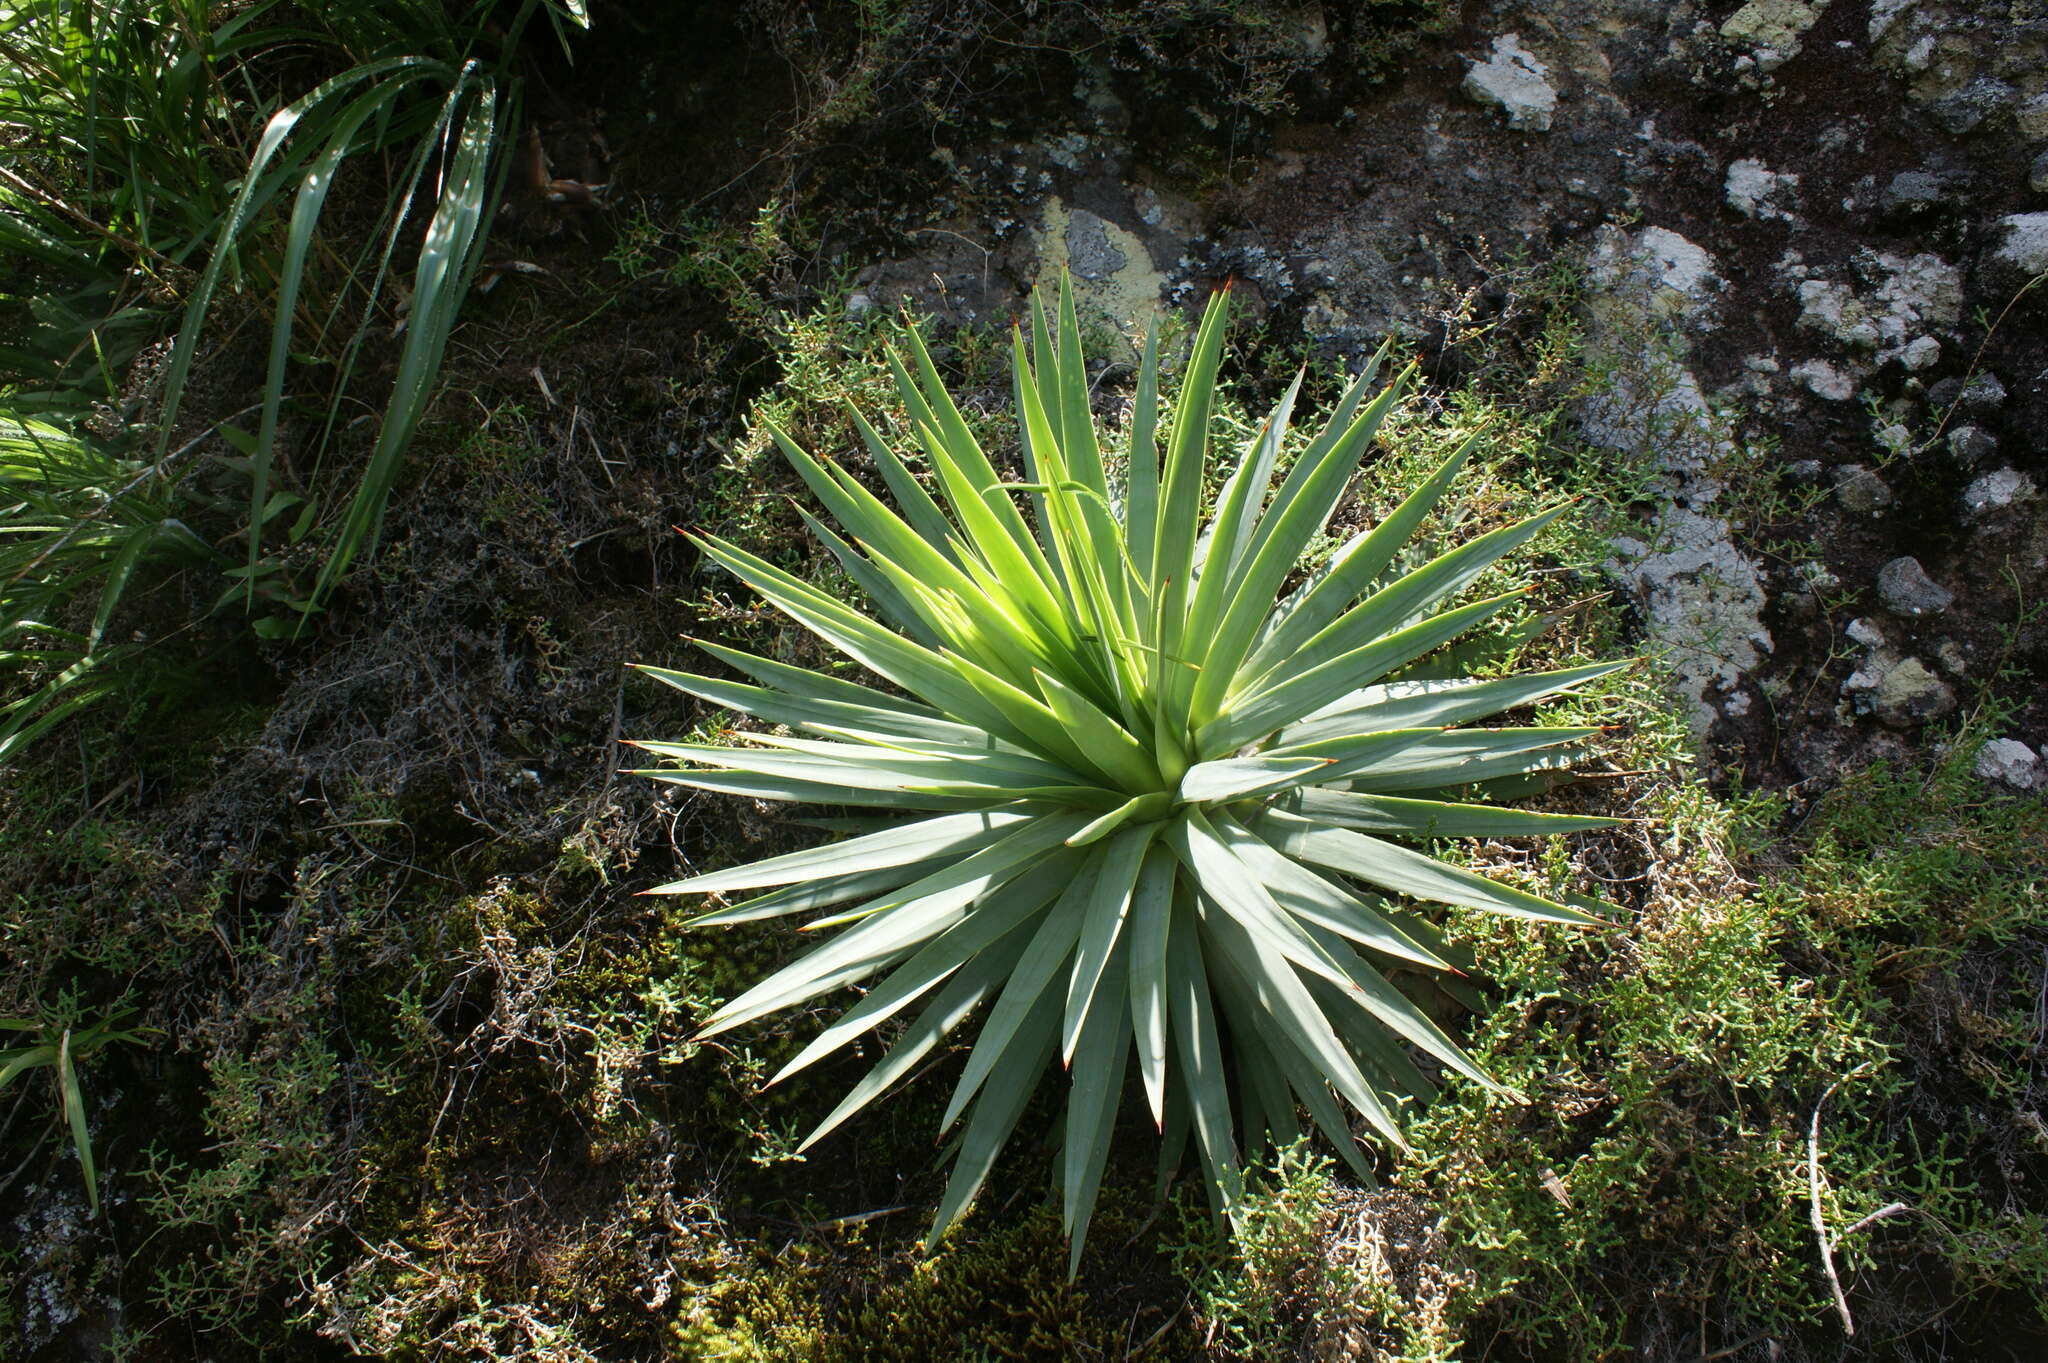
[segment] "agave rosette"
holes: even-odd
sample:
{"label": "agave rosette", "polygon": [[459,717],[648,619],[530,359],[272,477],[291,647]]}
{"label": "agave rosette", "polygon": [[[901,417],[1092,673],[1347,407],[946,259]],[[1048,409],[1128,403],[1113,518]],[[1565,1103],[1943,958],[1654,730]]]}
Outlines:
{"label": "agave rosette", "polygon": [[1005,482],[973,436],[913,329],[906,336],[916,375],[892,355],[895,383],[935,493],[870,423],[853,414],[873,463],[901,510],[771,427],[782,452],[847,536],[803,515],[887,623],[713,535],[693,536],[705,554],[897,692],[705,644],[750,683],[647,667],[672,686],[775,727],[733,736],[744,745],[639,744],[676,764],[645,776],[755,799],[887,810],[880,830],[658,887],[726,901],[692,921],[709,927],[821,911],[808,925],[828,939],[712,1014],[707,1036],[857,985],[866,990],[775,1076],[800,1072],[895,1018],[908,1019],[883,1056],[804,1143],[813,1144],[878,1098],[985,1006],[941,1129],[966,1119],[933,1237],[970,1203],[1048,1069],[1063,1068],[1069,1087],[1058,1176],[1076,1255],[1090,1218],[1132,1061],[1169,1168],[1192,1132],[1218,1206],[1234,1205],[1242,1161],[1232,1100],[1250,1146],[1296,1135],[1302,1112],[1360,1174],[1368,1174],[1346,1107],[1383,1141],[1401,1146],[1400,1104],[1434,1091],[1425,1066],[1491,1082],[1384,973],[1451,971],[1439,934],[1400,905],[1417,900],[1570,925],[1598,921],[1584,912],[1438,860],[1407,843],[1441,838],[1561,834],[1612,823],[1445,799],[1476,783],[1564,764],[1595,729],[1458,727],[1589,683],[1622,662],[1497,679],[1384,680],[1489,619],[1521,591],[1439,609],[1562,513],[1554,507],[1403,571],[1402,551],[1466,460],[1469,441],[1380,523],[1353,536],[1282,597],[1414,374],[1412,366],[1375,394],[1377,356],[1274,485],[1299,377],[1249,444],[1203,520],[1204,481],[1228,295],[1213,299],[1199,327],[1160,455],[1157,337],[1142,354],[1122,479],[1111,477],[1094,424],[1073,301],[1063,286],[1054,324],[1032,308],[1032,351],[1016,336],[1015,391],[1025,482]]}

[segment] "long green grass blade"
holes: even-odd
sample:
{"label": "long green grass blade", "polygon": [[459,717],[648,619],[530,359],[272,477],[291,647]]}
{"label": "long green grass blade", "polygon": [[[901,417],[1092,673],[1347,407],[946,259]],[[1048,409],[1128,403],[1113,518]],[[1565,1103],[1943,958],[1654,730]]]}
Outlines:
{"label": "long green grass blade", "polygon": [[1476,602],[1383,636],[1370,638],[1347,651],[1337,652],[1348,640],[1336,637],[1299,656],[1299,670],[1291,668],[1270,687],[1228,702],[1223,712],[1195,735],[1199,751],[1206,755],[1226,752],[1272,733],[1468,631],[1526,594],[1514,592]]}
{"label": "long green grass blade", "polygon": [[1071,1082],[1066,1121],[1066,1140],[1062,1158],[1063,1220],[1070,1239],[1068,1274],[1071,1278],[1077,1270],[1083,1243],[1096,1204],[1129,1062],[1131,1021],[1126,1002],[1128,973],[1119,954],[1106,963],[1099,1005],[1091,1008],[1071,1051]]}
{"label": "long green grass blade", "polygon": [[1407,848],[1344,829],[1320,827],[1295,815],[1268,812],[1250,826],[1252,832],[1280,851],[1346,874],[1393,892],[1415,898],[1539,920],[1585,926],[1601,924],[1600,918],[1444,863]]}
{"label": "long green grass blade", "polygon": [[[1121,936],[1145,858],[1157,830],[1155,824],[1124,830],[1107,844],[1088,894],[1066,995],[1061,1052],[1063,1061],[1072,1062],[1080,1031],[1094,1006],[1111,956]],[[1126,984],[1118,985],[1116,1009],[1123,1012]]]}
{"label": "long green grass blade", "polygon": [[499,138],[499,96],[473,61],[466,67],[446,99],[437,132],[445,136],[459,123],[444,185],[422,245],[413,278],[412,307],[392,389],[364,475],[316,581],[309,605],[317,607],[359,553],[374,549],[405,450],[433,394],[433,386],[447,342],[479,258],[487,207],[494,197],[489,164]]}
{"label": "long green grass blade", "polygon": [[899,826],[867,836],[774,857],[727,870],[700,875],[662,887],[663,893],[725,893],[733,890],[773,887],[828,874],[838,877],[894,867],[947,854],[965,855],[989,845],[1037,817],[1029,812],[990,811],[949,815]]}
{"label": "long green grass blade", "polygon": [[72,1032],[68,1028],[63,1031],[57,1046],[56,1073],[63,1115],[68,1125],[88,1194],[89,1214],[96,1217],[99,1210],[97,1176],[89,1136],[83,1096],[72,1058]]}
{"label": "long green grass blade", "polygon": [[[1058,874],[1014,879],[978,903],[962,922],[934,939],[822,1031],[772,1077],[769,1083],[779,1083],[822,1059],[911,1005],[1009,932],[1032,920],[1061,890]],[[1057,861],[1045,868],[1049,873],[1066,868]]]}
{"label": "long green grass blade", "polygon": [[1008,1041],[986,1085],[981,1090],[963,1139],[951,1179],[937,1209],[925,1245],[928,1252],[979,1191],[1036,1088],[1057,1044],[1059,1005],[1058,994],[1042,993]]}
{"label": "long green grass blade", "polygon": [[1495,715],[1578,689],[1599,678],[1635,665],[1632,659],[1487,681],[1465,678],[1436,681],[1402,681],[1355,691],[1312,713],[1276,734],[1276,742],[1284,746],[1376,730],[1455,725]]}
{"label": "long green grass blade", "polygon": [[1610,818],[1551,814],[1464,803],[1422,800],[1309,788],[1292,794],[1276,806],[1316,822],[1389,836],[1416,838],[1483,838],[1555,835],[1615,827],[1624,821]]}
{"label": "long green grass blade", "polygon": [[1128,913],[1130,937],[1130,997],[1136,1052],[1146,1097],[1156,1125],[1164,1130],[1168,1054],[1170,1050],[1167,983],[1168,951],[1176,889],[1175,861],[1170,852],[1155,843],[1144,857]]}
{"label": "long green grass blade", "polygon": [[913,1070],[945,1036],[960,1025],[992,992],[1007,974],[1029,938],[1029,930],[1015,930],[957,971],[880,1061],[797,1147],[800,1154],[845,1123]]}

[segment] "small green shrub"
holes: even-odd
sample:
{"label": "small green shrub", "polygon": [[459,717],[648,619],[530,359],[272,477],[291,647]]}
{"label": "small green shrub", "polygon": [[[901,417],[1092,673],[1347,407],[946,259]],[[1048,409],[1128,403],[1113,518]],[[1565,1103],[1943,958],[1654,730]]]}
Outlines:
{"label": "small green shrub", "polygon": [[842,906],[808,926],[848,929],[712,1014],[708,1036],[879,975],[883,979],[775,1076],[798,1072],[916,1005],[922,1009],[885,1057],[804,1143],[815,1143],[905,1076],[978,1006],[990,1006],[941,1128],[970,1113],[932,1239],[968,1206],[1055,1056],[1072,1077],[1059,1175],[1077,1262],[1134,1051],[1142,1090],[1170,1161],[1193,1132],[1217,1209],[1232,1212],[1240,1189],[1239,1121],[1253,1148],[1298,1134],[1297,1103],[1363,1177],[1368,1170],[1331,1088],[1387,1142],[1401,1144],[1401,1105],[1435,1092],[1406,1047],[1483,1085],[1491,1082],[1384,971],[1451,972],[1436,930],[1383,895],[1549,922],[1589,924],[1590,914],[1456,867],[1394,841],[1579,832],[1614,821],[1508,811],[1453,798],[1472,784],[1560,765],[1597,729],[1452,727],[1585,685],[1623,663],[1496,679],[1389,680],[1519,599],[1520,590],[1431,614],[1561,515],[1558,506],[1416,564],[1409,541],[1463,465],[1468,441],[1379,524],[1357,532],[1303,578],[1302,557],[1321,536],[1413,371],[1373,395],[1377,358],[1305,447],[1287,442],[1295,380],[1203,514],[1227,295],[1212,302],[1196,339],[1160,458],[1157,338],[1146,346],[1119,487],[1096,431],[1072,298],[1063,287],[1056,327],[1034,310],[1036,370],[1017,336],[1013,372],[1025,478],[1004,481],[968,428],[914,329],[907,334],[919,378],[894,361],[898,395],[941,491],[935,499],[880,433],[860,423],[868,454],[905,514],[771,428],[789,462],[856,541],[803,517],[894,630],[718,536],[695,536],[704,551],[806,627],[915,699],[710,644],[705,649],[758,684],[648,668],[687,694],[799,731],[736,734],[754,745],[642,743],[677,766],[645,773],[656,779],[770,801],[880,807],[901,819],[848,841],[666,884],[658,893],[769,891],[694,920],[719,926]]}

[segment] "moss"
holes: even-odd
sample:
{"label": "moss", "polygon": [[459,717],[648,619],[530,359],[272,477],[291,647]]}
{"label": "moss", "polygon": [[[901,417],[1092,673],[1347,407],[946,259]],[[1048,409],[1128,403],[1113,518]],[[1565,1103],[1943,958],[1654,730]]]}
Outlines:
{"label": "moss", "polygon": [[825,1256],[812,1245],[792,1245],[777,1254],[777,1246],[757,1245],[740,1251],[706,1282],[668,1325],[664,1355],[679,1362],[718,1359],[741,1363],[815,1363],[825,1337],[825,1315],[817,1283],[825,1268]]}
{"label": "moss", "polygon": [[950,1235],[941,1250],[835,1323],[820,1354],[821,1363],[919,1363],[942,1359],[1105,1359],[1125,1357],[1123,1322],[1105,1319],[1092,1308],[1087,1292],[1065,1278],[1066,1246],[1056,1211],[1042,1205],[1010,1224],[991,1229],[971,1222]]}

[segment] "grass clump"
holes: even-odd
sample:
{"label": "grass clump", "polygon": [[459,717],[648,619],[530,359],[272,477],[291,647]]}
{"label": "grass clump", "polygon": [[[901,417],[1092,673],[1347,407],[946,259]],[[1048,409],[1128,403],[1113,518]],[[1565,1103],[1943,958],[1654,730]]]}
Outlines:
{"label": "grass clump", "polygon": [[[453,10],[396,1],[305,10],[266,0],[228,10],[182,0],[110,5],[78,0],[29,0],[0,13],[0,244],[17,262],[0,298],[0,350],[13,374],[0,391],[0,437],[6,451],[0,518],[6,589],[0,758],[113,689],[107,624],[131,580],[176,563],[220,570],[213,609],[239,605],[259,637],[295,635],[378,534],[403,455],[433,395],[443,352],[470,285],[510,164],[505,145],[521,117],[515,63],[529,21],[583,22],[580,2],[548,0]],[[231,412],[205,391],[248,358],[232,340],[253,315],[269,332],[255,402]],[[212,474],[243,481],[239,510],[213,516],[187,483],[200,449]],[[368,452],[341,449],[366,386],[384,391]],[[89,625],[18,598],[98,600]],[[170,333],[161,368],[128,378],[132,360]],[[384,331],[397,337],[387,385],[379,352]],[[200,391],[197,436],[179,419]]]}

